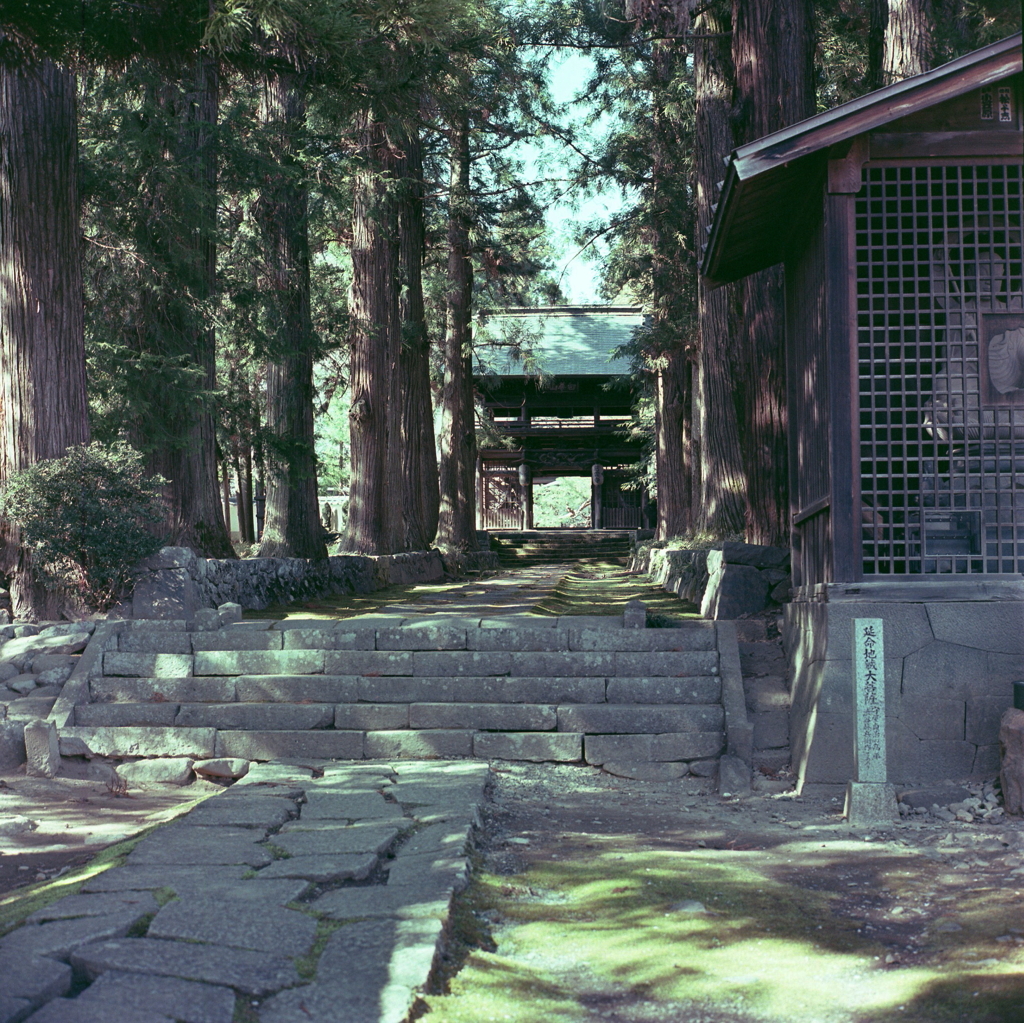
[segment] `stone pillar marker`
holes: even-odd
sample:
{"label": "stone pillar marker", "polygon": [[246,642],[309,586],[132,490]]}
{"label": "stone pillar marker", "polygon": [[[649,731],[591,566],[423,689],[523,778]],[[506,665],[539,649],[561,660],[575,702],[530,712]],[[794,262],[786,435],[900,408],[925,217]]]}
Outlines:
{"label": "stone pillar marker", "polygon": [[897,815],[894,787],[887,782],[887,767],[883,619],[854,619],[852,623],[852,643],[854,678],[854,742],[855,776],[847,785],[845,813],[850,825],[867,825],[893,821]]}

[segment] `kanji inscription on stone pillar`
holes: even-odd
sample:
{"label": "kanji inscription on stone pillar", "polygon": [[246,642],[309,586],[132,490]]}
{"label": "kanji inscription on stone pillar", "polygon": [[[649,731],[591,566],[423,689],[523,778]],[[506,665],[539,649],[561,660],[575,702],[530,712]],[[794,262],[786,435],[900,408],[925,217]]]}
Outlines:
{"label": "kanji inscription on stone pillar", "polygon": [[854,619],[853,624],[853,648],[855,675],[855,748],[856,780],[860,782],[883,783],[887,782],[886,757],[884,653],[883,634],[883,621],[879,619]]}

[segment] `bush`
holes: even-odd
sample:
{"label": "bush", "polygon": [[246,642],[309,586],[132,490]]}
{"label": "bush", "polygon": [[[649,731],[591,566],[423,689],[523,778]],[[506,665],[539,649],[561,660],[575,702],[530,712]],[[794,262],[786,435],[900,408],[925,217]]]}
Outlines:
{"label": "bush", "polygon": [[0,498],[0,510],[20,527],[22,545],[30,551],[34,571],[46,588],[77,591],[89,606],[103,611],[115,603],[131,579],[132,568],[141,560],[157,552],[164,541],[146,530],[143,524],[161,521],[157,505],[163,478],[145,476],[142,456],[125,442],[69,448],[63,457],[41,461],[10,476]]}

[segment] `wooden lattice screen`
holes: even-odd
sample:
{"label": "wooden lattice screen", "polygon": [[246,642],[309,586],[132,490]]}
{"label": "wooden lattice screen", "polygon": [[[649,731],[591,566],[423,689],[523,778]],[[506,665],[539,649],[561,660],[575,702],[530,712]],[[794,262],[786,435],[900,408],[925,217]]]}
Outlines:
{"label": "wooden lattice screen", "polygon": [[864,575],[1015,573],[1024,572],[1024,290],[1022,286],[1022,167],[1014,164],[889,166],[868,165],[856,204],[856,238],[862,567]]}

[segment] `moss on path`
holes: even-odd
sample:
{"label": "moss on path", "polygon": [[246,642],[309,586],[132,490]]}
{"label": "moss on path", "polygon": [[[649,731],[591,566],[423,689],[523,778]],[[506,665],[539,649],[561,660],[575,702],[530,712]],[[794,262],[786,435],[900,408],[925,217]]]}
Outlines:
{"label": "moss on path", "polygon": [[[340,595],[245,612],[246,619],[337,619],[381,611],[405,611],[410,614],[454,613],[464,609],[463,613],[490,616],[526,610],[542,615],[621,615],[627,601],[639,599],[647,603],[653,618],[652,624],[670,624],[675,621],[699,616],[699,609],[654,585],[644,576],[630,575],[620,561],[612,560],[503,570],[469,580],[464,579],[425,584],[388,587],[369,594]],[[531,603],[529,609],[522,605],[509,606],[502,589]]]}
{"label": "moss on path", "polygon": [[497,806],[476,879],[461,901],[456,920],[471,937],[461,956],[455,948],[448,993],[428,995],[424,1023],[483,1023],[495,1021],[562,1023],[888,1023],[1023,1023],[1024,1014],[1024,876],[1008,875],[1007,851],[989,828],[977,832],[1003,852],[980,845],[969,870],[934,859],[906,840],[915,834],[938,840],[940,834],[901,832],[869,842],[849,832],[828,805],[765,797],[731,805],[709,795],[688,796],[685,786],[642,786],[591,773],[591,791],[561,793],[550,775],[525,792],[512,783],[530,771],[516,766],[499,777]]}

